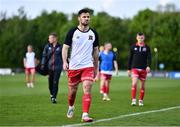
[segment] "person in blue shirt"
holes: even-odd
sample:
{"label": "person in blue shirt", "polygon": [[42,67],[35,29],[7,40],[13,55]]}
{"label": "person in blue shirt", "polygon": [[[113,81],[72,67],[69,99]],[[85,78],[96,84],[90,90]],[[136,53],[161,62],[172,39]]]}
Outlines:
{"label": "person in blue shirt", "polygon": [[104,48],[104,50],[100,52],[99,57],[99,67],[100,75],[99,73],[101,81],[100,84],[100,93],[103,94],[103,100],[106,101],[110,101],[110,99],[108,95],[109,95],[109,90],[110,82],[113,72],[114,68],[117,75],[118,71],[118,65],[116,60],[116,56],[114,52],[112,50],[112,44],[108,42],[109,43],[105,43]]}

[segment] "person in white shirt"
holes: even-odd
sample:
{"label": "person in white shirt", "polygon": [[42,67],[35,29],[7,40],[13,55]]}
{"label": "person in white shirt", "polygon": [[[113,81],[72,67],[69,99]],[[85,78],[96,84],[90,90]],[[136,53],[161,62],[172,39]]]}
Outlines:
{"label": "person in white shirt", "polygon": [[[93,29],[89,27],[90,15],[90,13],[88,9],[82,9],[78,12],[78,16],[79,24],[77,27],[71,29],[67,34],[63,47],[62,51],[63,65],[63,69],[67,71],[68,73],[68,89],[69,87],[68,96],[68,102],[69,106],[68,110],[67,115],[68,118],[72,118],[74,114],[75,104],[76,95],[79,83],[82,82],[83,89],[82,106],[83,113],[82,114],[82,122],[92,122],[93,120],[89,115],[89,111],[91,103],[92,98],[91,91],[94,80],[95,75],[96,76],[98,69],[98,52],[99,54],[98,47],[99,45],[98,40],[98,36],[97,32]],[[68,49],[71,49],[71,52],[69,62],[68,61]]]}
{"label": "person in white shirt", "polygon": [[32,88],[34,87],[35,75],[35,60],[36,62],[35,56],[35,52],[34,54],[32,45],[28,45],[27,47],[27,51],[25,55],[24,60],[23,59],[25,69],[26,79],[27,87],[30,88],[30,87]]}

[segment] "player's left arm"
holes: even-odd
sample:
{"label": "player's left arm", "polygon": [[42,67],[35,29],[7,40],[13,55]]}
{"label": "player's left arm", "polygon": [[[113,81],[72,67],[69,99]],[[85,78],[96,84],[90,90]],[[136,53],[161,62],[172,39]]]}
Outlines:
{"label": "player's left arm", "polygon": [[116,74],[117,76],[118,74],[118,64],[116,60],[114,60],[114,66]]}
{"label": "player's left arm", "polygon": [[116,74],[117,76],[118,74],[118,64],[116,59],[116,55],[114,53],[113,61]]}
{"label": "player's left arm", "polygon": [[26,66],[26,58],[24,56],[23,60],[23,64],[25,68]]}
{"label": "player's left arm", "polygon": [[94,29],[93,31],[95,35],[95,39],[93,45],[93,55],[94,61],[95,73],[95,77],[96,77],[99,70],[99,62],[98,64],[99,60],[99,48],[98,50],[99,42],[99,37],[96,31]]}
{"label": "player's left arm", "polygon": [[148,50],[147,54],[148,52],[147,57],[147,65],[146,70],[149,74],[151,69],[150,68],[152,61],[152,57],[150,48],[148,46]]}
{"label": "player's left arm", "polygon": [[35,68],[38,64],[38,61],[34,52],[34,62]]}
{"label": "player's left arm", "polygon": [[94,61],[95,75],[96,76],[99,70],[99,51],[98,46],[96,47],[94,47],[93,54]]}

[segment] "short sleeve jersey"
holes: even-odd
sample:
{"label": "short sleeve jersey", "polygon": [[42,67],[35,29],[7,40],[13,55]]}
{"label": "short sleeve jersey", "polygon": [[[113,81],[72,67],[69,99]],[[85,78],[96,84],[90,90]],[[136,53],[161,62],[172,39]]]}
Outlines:
{"label": "short sleeve jersey", "polygon": [[25,56],[26,62],[26,68],[34,68],[35,66],[35,53],[33,52],[27,52]]}
{"label": "short sleeve jersey", "polygon": [[93,48],[98,46],[98,35],[96,31],[90,28],[89,29],[88,31],[84,32],[83,32],[76,27],[76,28],[71,29],[67,34],[64,44],[65,44],[71,47],[71,51],[69,63],[69,69],[71,70],[75,70],[89,67],[93,67],[93,58],[92,54],[93,52]]}
{"label": "short sleeve jersey", "polygon": [[113,66],[113,62],[116,60],[116,56],[115,56],[114,52],[111,51],[107,53],[103,52],[101,52],[99,56],[100,66],[100,72],[106,74],[112,75]]}

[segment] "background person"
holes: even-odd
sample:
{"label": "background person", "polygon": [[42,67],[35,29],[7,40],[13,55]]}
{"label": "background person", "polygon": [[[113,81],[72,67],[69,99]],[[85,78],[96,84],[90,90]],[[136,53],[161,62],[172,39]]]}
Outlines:
{"label": "background person", "polygon": [[43,52],[41,64],[42,68],[46,66],[45,65],[48,58],[49,59],[48,64],[47,62],[48,66],[49,73],[48,78],[49,88],[51,101],[53,104],[57,103],[57,100],[56,100],[58,92],[58,88],[59,80],[62,69],[62,47],[58,42],[58,38],[56,33],[51,33],[48,38],[49,43],[45,45]]}
{"label": "background person", "polygon": [[28,45],[27,47],[27,51],[23,60],[24,66],[25,68],[26,82],[27,87],[30,88],[30,87],[32,88],[34,87],[35,75],[35,63],[36,61],[35,56],[35,52],[34,54],[32,45]]}
{"label": "background person", "polygon": [[100,93],[103,94],[103,100],[106,101],[110,101],[109,94],[110,81],[113,73],[113,69],[115,68],[116,75],[118,72],[118,65],[116,60],[116,56],[114,52],[112,50],[112,44],[110,43],[105,43],[104,48],[104,50],[100,52],[99,58],[100,76],[101,81],[100,84]]}
{"label": "background person", "polygon": [[128,75],[130,76],[131,72],[132,74],[132,91],[131,89],[132,97],[132,101],[131,105],[136,105],[136,93],[138,81],[138,78],[141,82],[140,93],[139,102],[139,106],[143,106],[144,105],[143,100],[145,92],[145,83],[147,75],[150,71],[151,59],[151,51],[148,45],[144,43],[145,37],[144,33],[140,33],[142,32],[138,33],[137,32],[136,40],[137,38],[137,43],[132,45],[130,51],[128,63]]}

